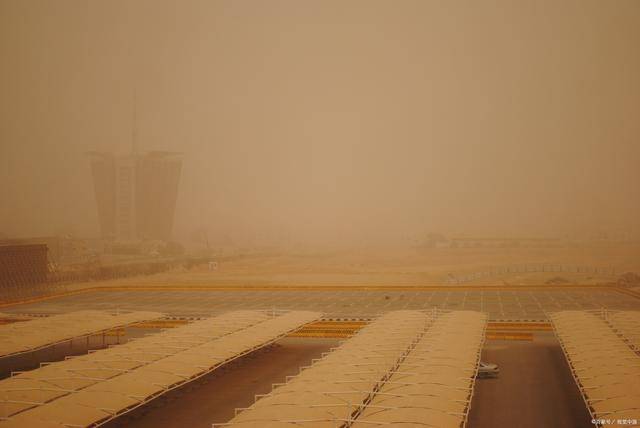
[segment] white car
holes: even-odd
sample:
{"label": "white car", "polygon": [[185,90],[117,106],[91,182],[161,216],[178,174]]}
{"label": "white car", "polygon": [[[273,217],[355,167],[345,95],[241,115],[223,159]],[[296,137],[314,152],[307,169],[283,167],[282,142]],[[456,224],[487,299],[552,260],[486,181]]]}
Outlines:
{"label": "white car", "polygon": [[488,363],[481,361],[479,365],[477,376],[479,378],[486,378],[497,377],[499,374],[499,368],[497,364],[492,363]]}

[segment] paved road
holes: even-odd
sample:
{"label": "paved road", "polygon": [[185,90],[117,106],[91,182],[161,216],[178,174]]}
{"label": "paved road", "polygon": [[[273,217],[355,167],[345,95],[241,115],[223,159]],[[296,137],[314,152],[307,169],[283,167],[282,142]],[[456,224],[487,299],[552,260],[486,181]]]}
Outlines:
{"label": "paved road", "polygon": [[229,291],[101,291],[63,297],[34,303],[3,308],[2,312],[25,313],[55,313],[86,309],[101,309],[152,310],[180,316],[208,316],[236,309],[291,309],[320,311],[332,317],[371,317],[390,310],[439,308],[454,310],[466,309],[488,312],[491,320],[546,320],[545,312],[570,309],[579,310],[598,309],[604,307],[613,310],[640,310],[640,299],[613,291],[588,289],[580,290],[524,290],[520,291],[490,290],[452,290],[386,291],[269,291],[265,290]]}
{"label": "paved road", "polygon": [[516,427],[521,428],[574,428],[591,427],[591,419],[578,389],[573,379],[561,349],[553,333],[536,333],[534,341],[530,342],[498,341],[487,341],[483,353],[483,360],[499,364],[501,371],[498,379],[479,379],[475,388],[468,426],[470,428]]}
{"label": "paved road", "polygon": [[174,428],[211,428],[212,423],[228,422],[234,415],[234,408],[247,407],[253,404],[255,394],[262,394],[270,392],[272,383],[284,382],[286,376],[297,374],[300,366],[310,365],[312,358],[319,358],[322,353],[337,345],[339,341],[331,339],[311,339],[287,338],[278,342],[276,346],[267,348],[252,354],[183,387],[164,395],[143,407],[106,425],[105,428],[154,428],[159,427]]}

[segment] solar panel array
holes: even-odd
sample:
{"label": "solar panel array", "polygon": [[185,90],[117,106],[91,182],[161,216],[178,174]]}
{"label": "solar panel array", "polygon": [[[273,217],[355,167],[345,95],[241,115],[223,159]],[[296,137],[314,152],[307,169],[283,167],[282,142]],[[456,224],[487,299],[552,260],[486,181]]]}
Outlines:
{"label": "solar panel array", "polygon": [[404,427],[417,426],[453,427],[458,428],[466,421],[469,409],[486,326],[487,317],[484,313],[465,311],[456,311],[438,317],[417,344],[384,385],[367,405],[352,426],[360,428],[371,426],[400,425]]}
{"label": "solar panel array", "polygon": [[291,312],[275,317],[259,311],[238,311],[171,330],[108,349],[50,365],[0,382],[0,406],[6,419],[0,426],[54,426],[58,424],[78,426],[99,425],[164,393],[203,375],[233,359],[266,345],[301,326],[318,318],[321,314],[310,312]]}
{"label": "solar panel array", "polygon": [[480,348],[483,341],[486,315],[469,311],[451,312],[396,311],[388,313],[361,330],[358,334],[291,380],[255,402],[253,406],[244,410],[228,423],[215,425],[241,427],[264,428],[303,426],[323,428],[360,425],[404,423],[416,420],[415,424],[424,426],[426,417],[437,416],[444,426],[460,426],[466,418],[478,363]]}
{"label": "solar panel array", "polygon": [[104,331],[142,321],[160,318],[163,314],[144,311],[116,314],[101,311],[87,310],[40,318],[27,321],[8,324],[0,326],[0,357],[6,357],[36,350],[75,338],[93,334],[98,334]]}
{"label": "solar panel array", "polygon": [[122,345],[44,366],[37,370],[25,372],[4,380],[0,381],[0,417],[7,417],[81,389],[94,384],[188,349],[195,344],[201,344],[267,319],[267,314],[247,311],[235,313],[197,322],[174,330],[170,330],[151,336],[131,341]]}
{"label": "solar panel array", "polygon": [[640,353],[640,311],[607,311],[605,314],[605,318],[612,328],[618,332],[636,352]]}
{"label": "solar panel array", "polygon": [[[550,317],[576,382],[581,391],[593,419],[630,420],[637,419],[640,412],[640,358],[623,336],[619,336],[598,313],[582,311],[563,311],[554,313]],[[619,317],[614,317],[614,325],[621,320],[638,319],[634,316],[630,317],[623,314]],[[631,324],[624,321],[625,328],[627,332]],[[634,330],[637,334],[638,323]]]}

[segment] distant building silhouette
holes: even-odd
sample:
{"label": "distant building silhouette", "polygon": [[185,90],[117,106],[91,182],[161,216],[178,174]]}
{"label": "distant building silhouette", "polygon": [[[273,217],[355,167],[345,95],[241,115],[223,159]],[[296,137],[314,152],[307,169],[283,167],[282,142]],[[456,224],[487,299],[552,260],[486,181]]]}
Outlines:
{"label": "distant building silhouette", "polygon": [[111,153],[91,152],[91,166],[102,238],[126,241],[129,240],[148,239],[169,241],[171,237],[182,162],[181,154],[173,152],[154,151],[143,154],[134,154],[126,156],[117,156]]}

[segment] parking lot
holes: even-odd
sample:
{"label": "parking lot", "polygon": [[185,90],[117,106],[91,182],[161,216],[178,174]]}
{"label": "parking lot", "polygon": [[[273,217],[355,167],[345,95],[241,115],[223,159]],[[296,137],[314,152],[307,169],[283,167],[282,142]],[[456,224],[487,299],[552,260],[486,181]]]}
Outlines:
{"label": "parking lot", "polygon": [[596,289],[502,290],[460,290],[452,287],[451,289],[406,291],[402,290],[369,291],[353,290],[336,291],[302,290],[233,290],[169,291],[165,290],[125,291],[96,291],[3,308],[2,312],[48,314],[66,312],[85,309],[120,310],[150,310],[162,312],[173,316],[207,316],[240,309],[290,309],[322,311],[326,317],[345,318],[369,318],[390,310],[438,308],[456,310],[464,309],[488,312],[491,320],[546,320],[545,313],[561,310],[611,309],[624,310],[640,310],[640,300],[613,290]]}
{"label": "parking lot", "polygon": [[[195,317],[208,316],[239,309],[295,309],[320,311],[332,318],[370,318],[386,311],[405,309],[466,309],[489,312],[491,320],[544,321],[547,313],[560,310],[611,309],[640,310],[640,300],[612,289],[578,288],[463,289],[451,287],[438,289],[394,290],[322,290],[318,289],[300,290],[125,290],[92,291],[3,308],[3,313],[50,314],[86,309],[119,310],[154,310],[173,316]],[[499,364],[500,377],[480,380],[476,383],[468,421],[469,427],[512,426],[530,427],[543,426],[571,427],[589,425],[589,414],[572,377],[557,340],[551,331],[535,331],[529,340],[486,340],[482,355],[483,360]],[[251,405],[255,394],[269,392],[272,383],[282,382],[286,376],[297,373],[298,369],[337,343],[337,339],[287,338],[265,351],[253,354],[241,362],[178,390],[111,423],[109,427],[134,426],[142,428],[153,426],[209,426],[213,422],[224,422],[233,416],[233,408]],[[220,390],[228,391],[223,395],[218,394]]]}
{"label": "parking lot", "polygon": [[558,342],[552,332],[536,332],[532,341],[513,341],[491,340],[485,342],[482,355],[483,360],[498,364],[500,371],[498,378],[479,379],[476,383],[467,426],[474,428],[509,427],[529,428],[544,427],[572,428],[590,426],[590,416],[583,401]]}

